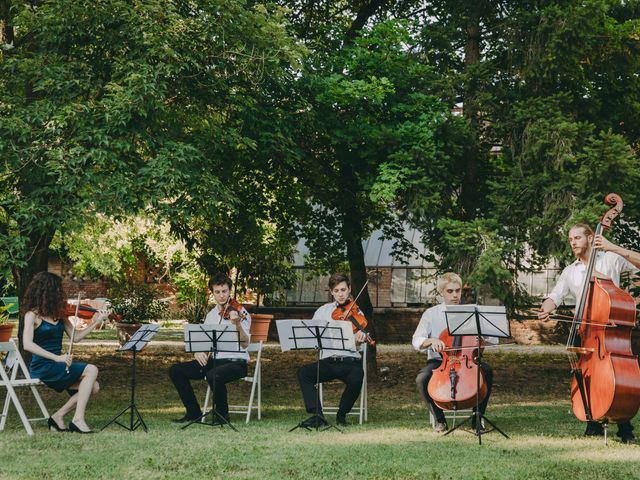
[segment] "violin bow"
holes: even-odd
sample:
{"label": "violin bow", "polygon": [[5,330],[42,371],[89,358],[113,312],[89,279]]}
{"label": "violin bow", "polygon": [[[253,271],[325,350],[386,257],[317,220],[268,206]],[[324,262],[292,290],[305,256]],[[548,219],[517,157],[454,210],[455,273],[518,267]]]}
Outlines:
{"label": "violin bow", "polygon": [[348,319],[355,325],[357,329],[365,334],[367,338],[367,341],[372,342],[371,344],[375,347],[375,340],[371,337],[369,333],[365,331],[361,324],[354,318],[349,318],[349,314],[356,303],[357,300],[364,290],[368,284],[370,279],[368,277],[366,281],[354,299],[349,308],[345,313],[343,319]]}
{"label": "violin bow", "polygon": [[[68,355],[71,356],[72,354],[74,341],[75,339],[75,334],[77,322],[79,317],[78,316],[81,301],[82,291],[78,291],[77,301],[74,315],[76,320],[72,324],[72,330],[71,334]],[[66,371],[67,375],[69,372],[69,366],[67,366]]]}
{"label": "violin bow", "polygon": [[357,300],[364,291],[364,290],[367,286],[369,282],[369,281],[368,277],[366,281],[354,299],[349,308],[344,314],[344,318],[347,319],[349,314],[356,303]]}

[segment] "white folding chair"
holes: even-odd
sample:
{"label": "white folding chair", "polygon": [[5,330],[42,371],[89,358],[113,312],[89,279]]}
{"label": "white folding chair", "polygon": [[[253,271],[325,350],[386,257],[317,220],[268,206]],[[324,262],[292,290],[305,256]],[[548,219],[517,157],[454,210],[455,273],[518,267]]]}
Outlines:
{"label": "white folding chair", "polygon": [[[452,424],[449,428],[454,428],[457,420],[464,420],[472,414],[473,410],[471,409],[462,409],[458,410],[444,410],[443,412],[446,420],[452,420]],[[434,427],[436,422],[435,418],[429,408],[429,417],[432,428]]]}
{"label": "white folding chair", "polygon": [[[260,342],[252,343],[248,346],[247,351],[251,353],[257,351],[254,371],[252,376],[245,376],[240,380],[251,383],[251,390],[248,403],[247,405],[229,405],[229,413],[240,414],[245,414],[247,425],[250,421],[252,412],[256,409],[258,420],[261,420],[261,409],[262,405],[261,394],[261,357],[263,345],[263,340],[258,341]],[[204,403],[204,413],[206,414],[212,407],[211,389],[208,385]],[[257,401],[255,406],[254,401],[257,392]]]}
{"label": "white folding chair", "polygon": [[[45,420],[49,418],[49,414],[43,401],[38,392],[36,387],[40,385],[44,385],[40,380],[31,378],[28,369],[25,364],[14,341],[0,343],[0,354],[7,353],[5,360],[0,363],[0,387],[4,387],[8,390],[5,398],[4,405],[0,419],[0,431],[4,431],[10,405],[13,404],[19,415],[25,429],[28,435],[34,435],[30,422]],[[44,417],[32,418],[27,417],[15,391],[16,387],[29,387]],[[19,371],[24,378],[18,378]]]}
{"label": "white folding chair", "polygon": [[[363,381],[360,394],[359,405],[360,406],[348,413],[348,415],[358,415],[359,419],[359,424],[368,421],[368,401],[367,394],[368,390],[367,373],[367,350],[368,345],[365,341],[361,346],[362,366],[364,372]],[[326,406],[323,400],[323,383],[320,383],[319,388],[320,401],[322,408],[324,414],[337,414],[338,408],[337,406]]]}

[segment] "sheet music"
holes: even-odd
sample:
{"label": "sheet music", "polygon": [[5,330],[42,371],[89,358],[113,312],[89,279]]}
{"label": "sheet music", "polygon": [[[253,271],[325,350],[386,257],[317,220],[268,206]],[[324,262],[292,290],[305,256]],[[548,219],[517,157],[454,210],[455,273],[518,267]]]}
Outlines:
{"label": "sheet music", "polygon": [[510,337],[509,323],[506,314],[506,306],[500,306],[480,305],[472,304],[465,304],[461,305],[446,305],[444,310],[451,335],[478,335],[475,315],[477,310],[479,317],[480,326],[483,337],[506,338]]}
{"label": "sheet music", "polygon": [[129,340],[118,350],[122,351],[133,350],[140,351],[147,345],[150,340],[160,328],[158,324],[145,324],[131,336]]}
{"label": "sheet music", "polygon": [[276,323],[282,351],[306,349],[316,349],[320,347],[316,339],[316,326],[321,334],[321,345],[324,355],[337,355],[344,354],[344,350],[356,351],[355,342],[352,326],[350,322],[329,320],[309,320],[277,320]]}
{"label": "sheet music", "polygon": [[236,353],[244,351],[240,348],[239,333],[235,326],[223,324],[185,324],[184,329],[185,352],[211,352],[214,338],[216,339],[217,352]]}

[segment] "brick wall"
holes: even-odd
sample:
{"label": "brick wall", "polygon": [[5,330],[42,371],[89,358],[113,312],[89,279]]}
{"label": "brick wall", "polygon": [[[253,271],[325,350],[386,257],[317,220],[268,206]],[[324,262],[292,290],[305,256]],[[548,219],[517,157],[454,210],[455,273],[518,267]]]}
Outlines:
{"label": "brick wall", "polygon": [[[424,308],[378,308],[374,310],[376,322],[376,340],[381,343],[409,344],[423,312]],[[511,333],[514,341],[519,344],[526,345],[551,344],[566,344],[566,329],[559,328],[557,321],[549,320],[545,321],[535,320],[527,320],[521,321],[511,320],[510,325]],[[274,319],[311,319],[317,307],[260,307],[251,311],[274,315]],[[640,329],[634,329],[632,336],[632,344],[635,355],[640,353]],[[269,340],[278,341],[276,324],[272,321],[269,331]]]}

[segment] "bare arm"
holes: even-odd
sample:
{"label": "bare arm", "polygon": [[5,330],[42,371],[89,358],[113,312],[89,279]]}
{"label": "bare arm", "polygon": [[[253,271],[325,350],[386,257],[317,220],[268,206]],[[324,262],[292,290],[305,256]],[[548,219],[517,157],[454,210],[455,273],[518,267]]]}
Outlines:
{"label": "bare arm", "polygon": [[546,298],[543,302],[539,310],[538,315],[538,319],[548,319],[551,313],[556,310],[557,306],[554,301],[550,298]]}
{"label": "bare arm", "polygon": [[[76,330],[75,336],[74,338],[74,342],[79,342],[102,323],[108,314],[100,312],[95,314],[91,325],[81,330]],[[70,331],[66,331],[70,338],[71,338]],[[65,321],[65,330],[68,324]]]}
{"label": "bare arm", "polygon": [[23,336],[22,342],[25,350],[44,358],[57,362],[65,362],[67,355],[56,355],[42,348],[33,341],[34,331],[40,323],[35,314],[31,310],[25,314]]}
{"label": "bare arm", "polygon": [[435,352],[439,352],[443,350],[446,346],[443,341],[438,338],[428,338],[422,341],[421,348],[425,348],[432,347],[432,348]]}
{"label": "bare arm", "polygon": [[594,247],[600,249],[604,251],[609,251],[617,254],[621,256],[633,264],[636,268],[640,268],[640,253],[630,250],[614,244],[605,238],[601,235],[596,235],[594,242]]}

